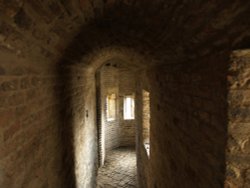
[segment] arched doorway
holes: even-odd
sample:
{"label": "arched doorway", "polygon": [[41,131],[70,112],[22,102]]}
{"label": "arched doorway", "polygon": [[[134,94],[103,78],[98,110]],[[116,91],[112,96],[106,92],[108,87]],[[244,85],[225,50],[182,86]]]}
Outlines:
{"label": "arched doorway", "polygon": [[[130,66],[115,60],[111,60],[106,62],[97,70],[96,75],[97,112],[98,154],[99,162],[98,185],[99,187],[106,186],[122,186],[127,185],[132,186],[136,186],[137,182],[136,181],[136,133],[137,119],[135,115],[135,105],[136,83],[136,75],[134,70]],[[120,179],[122,181],[116,181]]]}

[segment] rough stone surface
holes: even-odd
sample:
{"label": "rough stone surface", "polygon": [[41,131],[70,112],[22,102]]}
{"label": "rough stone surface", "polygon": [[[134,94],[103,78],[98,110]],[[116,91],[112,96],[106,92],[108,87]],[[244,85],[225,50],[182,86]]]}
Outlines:
{"label": "rough stone surface", "polygon": [[[222,187],[224,184],[225,166],[226,168],[225,150],[227,139],[227,82],[226,78],[227,72],[227,64],[230,58],[225,58],[226,54],[223,55],[202,59],[190,65],[184,64],[178,66],[174,65],[163,67],[156,67],[148,71],[150,87],[151,105],[150,155],[149,164],[149,172],[148,187],[183,187],[183,182],[185,187],[209,188]],[[149,161],[144,161],[145,164]]]}
{"label": "rough stone surface", "polygon": [[[69,169],[63,163],[64,151],[61,138],[62,131],[59,109],[60,104],[57,97],[60,92],[61,83],[57,82],[58,78],[48,72],[49,68],[52,72],[53,67],[45,64],[39,67],[22,59],[14,57],[12,53],[5,53],[1,52],[1,58],[0,62],[4,69],[6,74],[1,76],[0,81],[0,152],[0,172],[1,176],[0,181],[0,187],[28,187],[32,188],[36,185],[43,187],[63,186],[70,178],[70,171],[65,171],[62,169]],[[62,181],[63,178],[66,182]]]}
{"label": "rough stone surface", "polygon": [[[65,187],[84,186],[88,187],[94,184],[95,163],[97,159],[96,144],[96,127],[92,126],[95,121],[95,110],[93,94],[95,88],[91,83],[94,79],[84,77],[84,69],[77,68],[77,71],[72,68],[69,70],[45,62],[37,66],[25,59],[15,56],[11,53],[6,53],[0,52],[1,60],[1,66],[3,66],[5,74],[0,76],[0,167],[1,178],[0,181],[0,187],[25,187],[29,188],[40,187]],[[90,111],[86,118],[86,110]],[[73,76],[70,71],[74,72]],[[86,179],[82,182],[83,177]],[[90,80],[89,85],[87,80]]]}
{"label": "rough stone surface", "polygon": [[[137,136],[136,140],[137,146],[137,167],[138,183],[139,187],[149,187],[149,181],[152,176],[150,172],[150,159],[145,148],[145,138],[146,136],[147,140],[151,140],[153,139],[147,136],[150,136],[150,132],[148,132],[148,127],[145,131],[145,122],[147,126],[148,123],[152,124],[148,118],[149,115],[151,116],[152,114],[151,109],[145,109],[144,103],[145,99],[143,95],[145,90],[146,91],[150,92],[150,85],[147,74],[147,71],[143,71],[139,73],[138,72],[136,79],[137,79],[136,90],[136,114],[138,119],[137,124],[138,124],[137,129]],[[144,114],[147,112],[146,111],[151,114]],[[149,99],[150,101],[151,99],[151,94]],[[151,144],[148,146],[151,147]],[[149,152],[150,153],[151,149]]]}
{"label": "rough stone surface", "polygon": [[[0,187],[51,188],[94,187],[97,167],[97,144],[95,72],[105,62],[111,59],[117,59],[146,70],[146,76],[142,76],[142,84],[141,89],[146,88],[151,94],[151,123],[150,138],[151,142],[150,159],[147,158],[143,145],[141,120],[137,120],[137,144],[139,184],[143,187],[198,187],[205,188],[229,186],[249,187],[249,140],[248,136],[249,118],[249,67],[244,52],[235,55],[243,68],[231,67],[233,75],[227,70],[231,66],[230,55],[233,50],[249,48],[250,34],[250,2],[243,0],[234,1],[228,0],[215,1],[209,0],[202,1],[180,0],[167,1],[159,0],[104,0],[66,0],[62,1],[50,0],[1,0],[0,6]],[[142,101],[138,90],[138,110]],[[224,186],[225,175],[228,177]],[[147,85],[146,77],[150,78]]]}
{"label": "rough stone surface", "polygon": [[246,188],[250,186],[250,176],[249,172],[250,166],[250,160],[249,156],[250,152],[250,113],[249,109],[250,109],[249,103],[250,95],[249,91],[250,87],[250,50],[239,50],[232,53],[230,64],[228,76],[229,87],[228,102],[228,116],[229,120],[228,133],[227,158],[227,178],[225,184],[225,186],[229,188],[238,187],[242,187]]}

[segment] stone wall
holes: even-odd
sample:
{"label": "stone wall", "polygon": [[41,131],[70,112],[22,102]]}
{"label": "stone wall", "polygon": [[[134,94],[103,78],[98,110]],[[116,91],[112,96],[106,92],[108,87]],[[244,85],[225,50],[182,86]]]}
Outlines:
{"label": "stone wall", "polygon": [[[96,100],[95,96],[96,90],[94,82],[95,82],[95,75],[87,70],[80,65],[70,66],[65,65],[59,67],[60,82],[63,83],[62,93],[60,97],[60,108],[61,116],[60,118],[62,122],[60,126],[63,126],[62,138],[63,140],[62,144],[65,149],[65,155],[63,156],[64,162],[64,167],[69,168],[73,171],[73,177],[70,177],[71,181],[75,181],[75,187],[94,187],[97,170],[97,137],[96,114]],[[65,184],[66,187],[74,187],[73,185]]]}
{"label": "stone wall", "polygon": [[135,115],[135,119],[129,120],[125,120],[123,116],[123,100],[126,95],[131,95],[135,96],[135,90],[136,92],[135,85],[135,74],[131,69],[125,68],[120,68],[119,75],[120,79],[119,79],[120,107],[119,109],[120,113],[121,134],[120,143],[121,146],[135,146],[136,126],[137,117]]}
{"label": "stone wall", "polygon": [[91,18],[95,17],[94,11],[101,10],[103,6],[102,2],[98,1],[91,2],[87,1],[82,2],[73,0],[62,2],[51,0],[39,1],[10,0],[12,1],[0,1],[0,25],[1,29],[0,34],[0,43],[1,49],[7,49],[20,56],[31,59],[35,59],[36,62],[41,61],[57,62],[62,58],[64,51],[68,46],[74,37],[79,31],[79,29],[82,25],[87,23]]}
{"label": "stone wall", "polygon": [[[58,76],[56,75],[55,66],[50,66],[45,63],[40,66],[34,65],[35,64],[7,52],[2,51],[0,55],[1,57],[1,87],[0,96],[1,94],[0,117],[0,145],[1,149],[0,156],[1,172],[0,187],[28,187],[32,188],[36,185],[48,187],[52,187],[56,186],[63,187],[63,183],[67,182],[67,176],[71,176],[71,169],[64,170],[64,165],[63,156],[64,150],[61,137],[62,129],[59,110],[60,106],[60,102],[57,98],[61,91],[61,83],[58,83]],[[66,180],[63,182],[62,179]]]}
{"label": "stone wall", "polygon": [[0,55],[1,59],[0,68],[1,72],[0,77],[0,160],[0,187],[25,187],[29,188],[40,187],[66,187],[83,186],[88,187],[93,185],[94,181],[96,165],[96,137],[95,114],[95,101],[94,94],[95,88],[93,84],[94,78],[88,77],[85,70],[80,68],[58,66],[58,65],[45,62],[41,63],[37,63],[30,60],[15,56],[13,53],[1,50]]}
{"label": "stone wall", "polygon": [[[217,56],[238,48],[249,47],[249,12],[250,3],[246,1],[164,1],[145,1],[95,0],[89,1],[67,0],[63,1],[47,0],[28,1],[20,0],[0,1],[0,86],[0,187],[64,187],[92,187],[94,180],[96,153],[96,137],[94,72],[90,73],[76,65],[91,52],[97,56],[100,49],[113,47],[118,49],[119,53],[123,53],[123,49],[129,49],[132,59],[138,59],[137,53],[147,59],[139,64],[143,66],[156,66],[150,72],[152,104],[151,138],[152,175],[149,180],[149,187],[184,187],[181,183],[193,187],[222,187],[225,168],[225,154],[227,109],[226,72],[224,62],[230,61]],[[248,145],[247,134],[248,107],[245,98],[243,103],[229,102],[229,112],[230,124],[229,129],[232,133],[228,142],[232,147],[228,156],[232,161],[229,165],[228,173],[232,176],[227,183],[232,184],[248,185],[243,177],[248,177],[248,166],[239,163],[248,161],[246,154]],[[240,89],[244,94],[243,98],[248,96],[248,90],[244,87]],[[84,66],[89,65],[96,68],[90,61],[83,61]],[[231,89],[230,96],[238,95],[237,90]],[[248,78],[244,71],[240,71],[241,76]],[[108,58],[117,53],[111,50]],[[241,107],[236,114],[234,106]],[[123,58],[129,54],[124,52]]]}
{"label": "stone wall", "polygon": [[228,103],[228,115],[229,119],[228,134],[227,159],[227,180],[225,186],[231,188],[236,187],[240,187],[245,188],[250,187],[250,160],[249,156],[250,152],[250,50],[239,50],[232,53],[228,75],[228,83],[229,88]]}
{"label": "stone wall", "polygon": [[13,1],[0,1],[0,97],[0,181],[0,187],[28,187],[32,188],[37,187],[91,187],[94,183],[96,152],[95,100],[94,96],[95,88],[93,84],[94,80],[93,76],[89,75],[81,68],[67,67],[65,61],[65,51],[81,26],[86,23],[95,15],[94,11],[103,4],[96,1],[92,3],[88,2],[70,1],[65,2],[53,1],[33,1],[13,0]]}
{"label": "stone wall", "polygon": [[142,91],[142,124],[143,129],[142,131],[143,137],[143,141],[146,145],[146,143],[150,143],[150,94],[148,90],[147,92],[144,88]]}
{"label": "stone wall", "polygon": [[[145,145],[145,136],[149,136],[150,134],[151,133],[147,134],[148,133],[144,128],[144,122],[150,123],[147,118],[145,120],[145,112],[143,109],[144,107],[143,102],[144,104],[143,96],[144,92],[142,91],[151,91],[150,84],[148,78],[148,72],[153,71],[150,69],[147,71],[143,71],[137,72],[136,81],[137,79],[136,88],[136,105],[137,127],[136,132],[137,130],[136,136],[137,136],[136,140],[137,148],[136,146],[137,158],[137,167],[138,183],[139,187],[148,188],[149,186],[149,181],[152,177],[151,172],[150,159],[149,154],[148,156],[144,143]],[[150,139],[151,141],[151,138],[147,138]]]}
{"label": "stone wall", "polygon": [[[103,134],[105,135],[101,135],[104,137],[105,152],[107,152],[107,153],[111,150],[119,146],[120,142],[120,126],[119,122],[120,122],[118,109],[119,109],[119,75],[118,68],[111,65],[107,66],[104,65],[101,69],[100,72],[100,91],[101,103],[102,129],[104,129]],[[107,100],[106,102],[107,95],[111,95],[109,94],[115,94],[116,111],[115,118],[116,119],[108,121],[107,117]]]}
{"label": "stone wall", "polygon": [[150,152],[150,161],[151,169],[149,183],[148,187],[195,187],[200,188],[223,187],[224,181],[226,162],[225,155],[225,151],[227,136],[227,89],[226,85],[227,65],[229,57],[226,53],[220,56],[212,56],[205,59],[200,59],[188,65],[184,63],[177,66],[163,66],[152,68],[149,73],[151,102],[151,113]]}

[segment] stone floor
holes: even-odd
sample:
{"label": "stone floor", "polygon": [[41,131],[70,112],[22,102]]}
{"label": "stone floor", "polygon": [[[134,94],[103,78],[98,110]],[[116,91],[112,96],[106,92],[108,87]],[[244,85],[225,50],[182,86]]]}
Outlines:
{"label": "stone floor", "polygon": [[136,168],[136,156],[134,148],[121,147],[112,151],[107,155],[105,165],[99,169],[97,180],[97,188],[135,188],[137,187]]}

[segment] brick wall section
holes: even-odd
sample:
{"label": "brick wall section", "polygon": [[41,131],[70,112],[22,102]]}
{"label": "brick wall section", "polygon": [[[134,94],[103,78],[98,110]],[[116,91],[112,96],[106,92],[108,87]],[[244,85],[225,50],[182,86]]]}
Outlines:
{"label": "brick wall section", "polygon": [[123,97],[127,95],[134,95],[135,97],[135,90],[136,92],[135,85],[135,74],[131,69],[125,68],[120,68],[119,75],[119,83],[120,103],[120,109],[119,107],[120,114],[121,134],[120,145],[123,146],[135,146],[136,126],[137,117],[135,115],[135,119],[131,120],[124,120],[123,113]]}
{"label": "brick wall section", "polygon": [[[120,128],[119,121],[120,123],[118,108],[119,110],[119,103],[118,105],[119,97],[119,75],[118,70],[117,68],[112,66],[113,65],[106,66],[104,65],[101,69],[100,74],[102,75],[100,76],[101,82],[100,86],[101,88],[101,100],[102,122],[102,126],[104,129],[104,134],[105,152],[108,152],[107,153],[111,150],[119,146],[120,142]],[[113,94],[113,92],[116,96],[116,115],[115,120],[108,121],[107,118],[106,108],[107,108],[106,98],[108,94]]]}
{"label": "brick wall section", "polygon": [[150,93],[150,84],[148,78],[148,72],[144,70],[136,73],[136,81],[137,79],[136,88],[136,108],[137,124],[136,128],[137,134],[136,142],[137,146],[136,148],[137,154],[137,167],[138,183],[139,187],[148,188],[149,186],[149,181],[152,177],[151,172],[150,160],[147,154],[144,144],[144,129],[143,124],[144,120],[143,101],[143,90],[149,91]]}
{"label": "brick wall section", "polygon": [[58,83],[58,77],[53,73],[56,67],[44,64],[40,66],[35,65],[17,57],[11,53],[1,53],[0,98],[1,98],[0,111],[0,172],[1,176],[0,181],[0,187],[28,187],[32,188],[38,185],[41,187],[64,187],[62,179],[66,179],[70,172],[63,165],[63,150],[61,136],[62,128],[60,125],[60,115],[58,109],[60,105],[57,97],[60,92],[61,83]]}
{"label": "brick wall section", "polygon": [[42,62],[45,60],[50,62],[57,61],[61,58],[64,51],[72,40],[73,37],[78,33],[81,26],[89,21],[89,19],[94,17],[95,15],[94,11],[101,10],[103,6],[102,2],[94,0],[91,4],[89,1],[83,2],[72,0],[62,2],[51,0],[39,1],[35,1],[13,0],[13,1],[0,2],[0,25],[1,29],[0,34],[0,44],[1,48],[5,48],[25,58],[27,58]]}
{"label": "brick wall section", "polygon": [[250,151],[250,90],[250,50],[239,50],[232,53],[229,70],[228,77],[229,86],[228,105],[228,113],[229,119],[228,136],[227,159],[227,177],[226,186],[230,188],[236,187],[240,187],[245,188],[250,187],[250,161],[249,157]]}
{"label": "brick wall section", "polygon": [[70,184],[68,183],[64,185],[67,187],[95,187],[95,179],[97,171],[97,138],[96,115],[95,90],[95,78],[93,73],[87,70],[80,65],[68,66],[67,65],[59,66],[59,79],[60,83],[63,83],[62,92],[60,96],[60,112],[61,126],[63,127],[62,136],[62,142],[65,152],[63,156],[64,162],[64,168],[68,168],[72,171],[72,175],[68,177],[75,185]]}
{"label": "brick wall section", "polygon": [[149,187],[195,187],[200,188],[223,187],[226,163],[225,158],[225,150],[227,135],[227,96],[226,79],[227,69],[226,64],[228,61],[226,53],[225,55],[202,59],[187,66],[183,65],[181,66],[155,67],[150,71],[151,103],[152,114],[151,119],[151,153],[150,157],[151,169],[151,175]]}
{"label": "brick wall section", "polygon": [[[0,53],[1,60],[0,89],[0,94],[1,98],[0,107],[0,172],[1,176],[0,181],[0,187],[25,187],[29,188],[40,187],[68,187],[81,186],[90,187],[94,184],[96,157],[96,136],[95,117],[95,107],[93,95],[94,91],[93,84],[94,78],[88,77],[84,77],[85,71],[79,68],[63,68],[59,67],[55,64],[43,63],[34,63],[16,56],[8,52]],[[88,117],[84,118],[88,109]]]}
{"label": "brick wall section", "polygon": [[150,93],[144,89],[142,92],[142,109],[143,122],[142,124],[143,128],[142,132],[143,130],[143,139],[144,143],[149,143],[150,141]]}
{"label": "brick wall section", "polygon": [[[206,1],[205,3],[195,2],[175,1],[171,2],[153,1],[145,0],[147,1],[93,0],[87,1],[72,0],[58,1],[52,0],[36,1],[12,0],[1,2],[0,6],[1,20],[1,29],[0,46],[8,49],[25,57],[31,57],[37,60],[41,58],[44,58],[50,61],[55,61],[59,59],[66,48],[70,45],[68,57],[66,58],[75,60],[85,54],[101,47],[108,46],[125,46],[139,51],[145,54],[152,54],[155,58],[163,57],[168,60],[173,59],[183,60],[188,59],[192,60],[205,55],[210,55],[231,47],[235,48],[249,44],[249,26],[248,21],[250,4],[247,1],[243,2],[225,1]],[[74,41],[72,46],[70,43],[79,32],[82,32]],[[91,21],[90,27],[84,27]],[[22,43],[24,39],[28,43]],[[227,32],[230,28],[231,32]]]}
{"label": "brick wall section", "polygon": [[96,1],[92,3],[75,1],[60,2],[56,1],[17,1],[0,2],[0,55],[1,59],[0,66],[0,82],[1,86],[0,93],[0,145],[1,149],[0,158],[0,187],[59,187],[91,187],[94,183],[94,170],[96,154],[96,140],[95,114],[93,93],[95,89],[93,83],[95,79],[90,76],[86,76],[86,72],[79,67],[75,69],[59,67],[57,63],[63,64],[62,59],[67,59],[64,51],[82,26],[95,16],[94,10],[101,8],[102,4]]}
{"label": "brick wall section", "polygon": [[[242,47],[249,46],[249,9],[250,5],[248,1],[206,1],[202,3],[195,1],[188,3],[184,1],[122,1],[118,0],[102,1],[97,0],[89,1],[68,0],[64,1],[34,1],[13,0],[0,2],[0,41],[1,61],[15,58],[5,64],[1,62],[0,72],[1,78],[1,91],[0,95],[1,121],[0,135],[2,152],[0,175],[3,187],[14,187],[19,184],[29,188],[37,185],[55,187],[70,187],[74,184],[88,187],[90,183],[87,179],[92,181],[94,160],[94,136],[95,128],[93,104],[93,78],[89,75],[81,80],[82,88],[76,91],[69,89],[68,78],[75,80],[78,70],[62,72],[55,67],[60,58],[67,59],[70,63],[79,61],[86,54],[104,47],[127,47],[148,57],[157,59],[156,63],[170,64],[188,61],[188,66],[184,68],[175,66],[166,67],[168,71],[157,69],[153,71],[151,76],[154,93],[153,97],[152,116],[155,127],[151,132],[155,142],[152,148],[153,153],[152,174],[157,177],[152,179],[150,187],[166,187],[166,181],[177,187],[181,181],[193,187],[194,178],[198,185],[217,186],[222,180],[218,166],[224,163],[221,158],[222,154],[214,154],[211,158],[203,155],[213,153],[213,150],[207,152],[206,149],[213,145],[220,148],[224,141],[224,121],[224,89],[225,83],[220,83],[219,71],[210,69],[220,69],[221,62],[218,57],[210,59],[210,65],[204,57],[212,57],[223,52]],[[75,162],[78,167],[80,159],[84,161],[81,167],[83,175],[76,173],[77,179],[75,184],[73,169],[74,160],[73,152],[76,148],[78,153]],[[72,133],[72,126],[76,121],[87,136],[82,138],[79,131],[75,138]],[[35,169],[39,175],[31,174],[27,161],[36,164],[43,164],[40,170]],[[29,139],[29,135],[35,135],[27,145],[18,151],[14,142],[25,144],[24,139]],[[40,158],[33,154],[31,147],[36,147],[41,153]],[[211,126],[199,126],[204,123],[215,126],[214,131],[205,130]],[[205,132],[216,137],[218,144],[212,139],[207,139]],[[44,131],[46,136],[37,141],[32,139],[37,138]],[[178,174],[182,174],[178,179],[172,178],[174,170]],[[40,124],[26,130],[23,125]],[[86,104],[80,95],[86,90]],[[89,112],[89,118],[82,119],[75,110],[86,117]],[[187,155],[182,155],[178,148],[185,149]],[[76,109],[66,105],[71,103],[79,108]],[[187,133],[191,131],[194,136],[189,138]],[[76,146],[73,142],[87,144]],[[38,85],[52,85],[47,88]],[[13,70],[17,63],[20,68]],[[18,178],[12,179],[19,171]],[[201,60],[194,65],[193,60]],[[142,62],[147,66],[152,62]],[[165,132],[169,134],[162,136],[158,136]],[[22,58],[26,59],[24,63],[20,62]],[[206,78],[204,84],[200,79]],[[54,174],[49,177],[48,171]],[[71,100],[75,94],[79,96]],[[28,133],[36,130],[36,134]],[[192,168],[185,164],[193,164]],[[223,67],[221,74],[226,72]],[[208,118],[212,123],[206,123]],[[72,86],[78,84],[76,80]],[[182,129],[175,129],[178,125]],[[191,177],[186,179],[185,174]],[[185,156],[180,161],[179,157]],[[52,156],[43,155],[48,153]],[[244,171],[243,176],[248,172]],[[35,120],[41,118],[45,120]],[[196,151],[201,151],[196,155]],[[172,156],[167,155],[172,152]]]}

